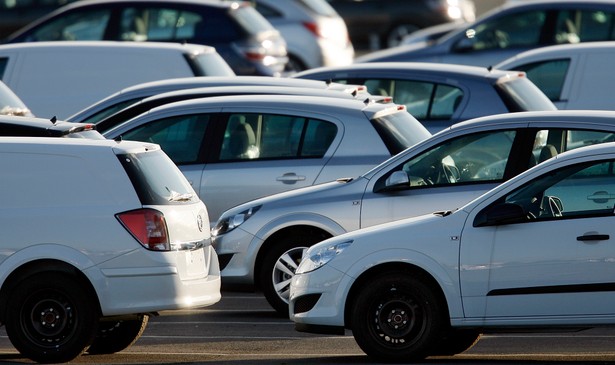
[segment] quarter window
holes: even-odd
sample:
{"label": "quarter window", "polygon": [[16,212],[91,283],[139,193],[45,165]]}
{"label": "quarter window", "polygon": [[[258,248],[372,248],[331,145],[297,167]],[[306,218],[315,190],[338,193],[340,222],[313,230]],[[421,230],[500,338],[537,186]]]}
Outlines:
{"label": "quarter window", "polygon": [[337,132],[337,128],[335,124],[323,121],[302,117],[282,115],[252,114],[234,114],[229,117],[219,157],[220,161],[298,158],[321,158],[329,148]]}

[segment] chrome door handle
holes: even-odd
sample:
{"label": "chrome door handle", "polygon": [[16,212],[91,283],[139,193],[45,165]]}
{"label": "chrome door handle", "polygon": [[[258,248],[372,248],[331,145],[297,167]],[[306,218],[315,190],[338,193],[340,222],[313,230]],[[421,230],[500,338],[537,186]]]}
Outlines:
{"label": "chrome door handle", "polygon": [[286,184],[293,184],[297,182],[298,181],[302,181],[307,180],[305,176],[298,175],[294,173],[286,173],[281,176],[277,177],[276,180],[282,182]]}

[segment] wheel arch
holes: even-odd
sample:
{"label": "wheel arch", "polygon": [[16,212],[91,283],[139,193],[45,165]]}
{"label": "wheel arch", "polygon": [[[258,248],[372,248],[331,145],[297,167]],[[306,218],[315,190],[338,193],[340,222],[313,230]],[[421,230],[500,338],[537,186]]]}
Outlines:
{"label": "wheel arch", "polygon": [[254,275],[255,287],[260,288],[261,286],[260,279],[256,268],[262,267],[262,263],[269,248],[277,244],[287,236],[291,234],[302,234],[310,236],[320,237],[323,240],[332,237],[339,232],[333,232],[321,225],[305,223],[299,223],[291,225],[285,226],[270,234],[263,242],[259,249],[255,260],[254,271]]}
{"label": "wheel arch", "polygon": [[[433,289],[435,294],[443,304],[442,308],[450,308],[450,305],[444,292],[439,282],[426,270],[416,265],[405,262],[387,262],[372,267],[362,273],[353,283],[346,297],[344,308],[344,323],[346,328],[349,328],[351,320],[350,305],[355,299],[361,289],[371,280],[376,276],[388,273],[404,273],[408,275],[414,275],[424,282]],[[450,310],[445,310],[443,314],[447,323],[450,323]]]}
{"label": "wheel arch", "polygon": [[87,291],[89,297],[95,299],[91,300],[94,304],[99,316],[101,316],[100,302],[97,294],[91,282],[83,272],[69,263],[56,259],[37,259],[25,263],[13,270],[6,278],[0,288],[0,324],[5,321],[6,312],[9,295],[13,289],[17,287],[21,281],[33,275],[48,272],[64,273],[77,279],[78,282],[82,284],[83,289]]}

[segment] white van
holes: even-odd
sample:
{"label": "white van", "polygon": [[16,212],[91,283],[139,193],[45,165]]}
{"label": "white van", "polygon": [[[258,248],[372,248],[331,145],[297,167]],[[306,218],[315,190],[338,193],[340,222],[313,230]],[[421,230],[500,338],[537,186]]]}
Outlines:
{"label": "white van", "polygon": [[165,79],[196,76],[231,76],[235,74],[213,47],[189,44],[145,42],[80,41],[68,41],[64,42],[40,42],[0,45],[0,79],[17,94],[36,116],[47,118],[54,116],[63,119],[107,96],[121,89],[140,83]]}
{"label": "white van", "polygon": [[558,109],[580,109],[613,110],[615,89],[615,75],[612,71],[615,60],[615,40],[605,42],[591,42],[544,47],[521,53],[493,66],[497,69],[525,71],[528,78],[532,81],[551,99]]}
{"label": "white van", "polygon": [[0,169],[3,173],[0,183],[0,253],[0,325],[4,325],[10,341],[21,354],[38,362],[51,363],[70,361],[87,350],[91,354],[108,354],[124,350],[140,337],[147,324],[149,314],[160,311],[208,306],[221,300],[218,257],[212,248],[206,207],[178,169],[158,145],[131,141],[96,140],[81,138],[0,137]]}

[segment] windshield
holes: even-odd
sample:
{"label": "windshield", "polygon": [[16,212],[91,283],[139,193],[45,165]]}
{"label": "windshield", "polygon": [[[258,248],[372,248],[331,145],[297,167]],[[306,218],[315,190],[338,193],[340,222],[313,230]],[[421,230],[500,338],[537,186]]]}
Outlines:
{"label": "windshield", "polygon": [[272,31],[275,29],[254,7],[245,5],[247,6],[239,6],[238,8],[231,12],[232,15],[239,24],[248,32],[252,35],[256,35],[262,32]]}
{"label": "windshield", "polygon": [[525,77],[517,77],[515,78],[504,78],[496,84],[496,89],[501,96],[509,111],[512,112],[531,111],[554,110],[558,109],[549,99],[535,84]]}
{"label": "windshield", "polygon": [[161,150],[157,150],[141,153],[134,153],[117,155],[120,161],[124,167],[143,205],[168,205],[192,203],[200,201],[193,189],[179,170],[165,153]]}
{"label": "windshield", "polygon": [[407,112],[405,111],[388,114],[372,119],[372,123],[392,155],[396,154],[417,143],[431,136],[425,127]]}

